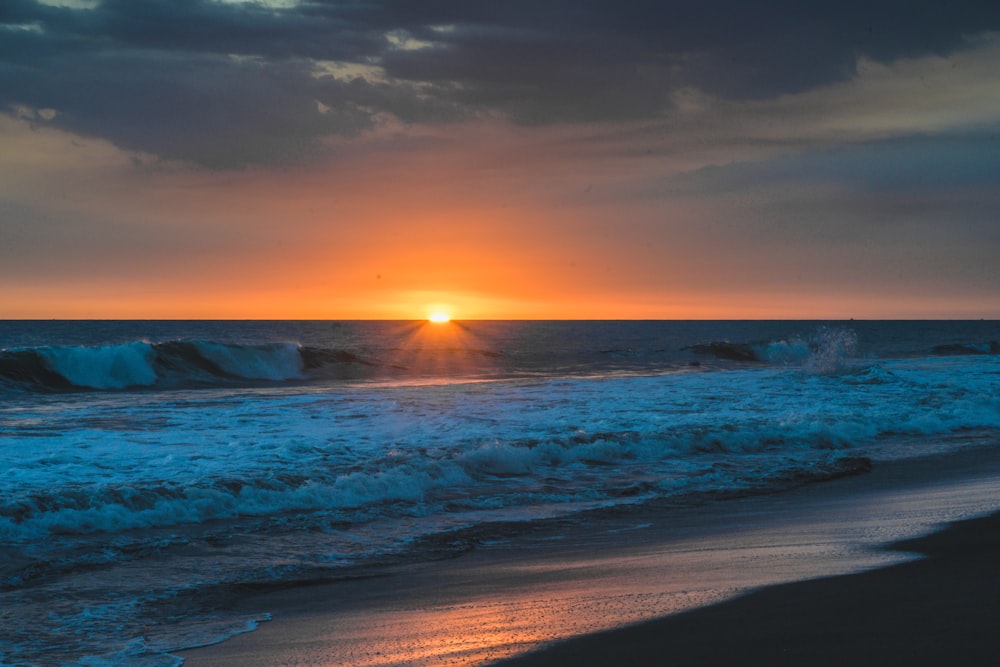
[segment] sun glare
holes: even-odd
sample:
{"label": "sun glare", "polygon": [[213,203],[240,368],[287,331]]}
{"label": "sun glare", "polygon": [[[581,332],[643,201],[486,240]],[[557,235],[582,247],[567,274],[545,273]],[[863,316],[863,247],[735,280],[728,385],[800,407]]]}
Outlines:
{"label": "sun glare", "polygon": [[428,317],[429,321],[435,323],[445,323],[449,322],[451,318],[448,314],[440,312],[435,312]]}

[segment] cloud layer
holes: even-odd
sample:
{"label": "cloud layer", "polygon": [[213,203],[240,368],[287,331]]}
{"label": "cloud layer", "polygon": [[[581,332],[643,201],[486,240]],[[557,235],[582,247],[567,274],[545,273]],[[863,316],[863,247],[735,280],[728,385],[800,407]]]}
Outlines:
{"label": "cloud layer", "polygon": [[966,47],[969,35],[1000,28],[1000,5],[980,2],[780,2],[750,3],[734,0],[625,3],[602,0],[539,0],[503,2],[381,0],[274,2],[224,2],[216,0],[94,0],[90,2],[6,0],[0,10],[0,108],[24,107],[56,114],[48,122],[84,135],[109,139],[123,148],[220,167],[294,160],[312,155],[321,136],[354,136],[371,128],[387,114],[405,123],[447,123],[496,113],[522,124],[601,123],[671,118],[679,91],[693,89],[723,100],[765,100],[855,78],[859,58],[878,64],[929,55],[944,55]]}

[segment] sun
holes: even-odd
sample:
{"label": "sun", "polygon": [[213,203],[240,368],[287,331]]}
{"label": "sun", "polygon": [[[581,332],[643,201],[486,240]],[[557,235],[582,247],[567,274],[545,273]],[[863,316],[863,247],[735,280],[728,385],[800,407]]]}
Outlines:
{"label": "sun", "polygon": [[428,321],[435,323],[446,323],[450,321],[450,317],[447,313],[441,312],[434,312],[429,316]]}

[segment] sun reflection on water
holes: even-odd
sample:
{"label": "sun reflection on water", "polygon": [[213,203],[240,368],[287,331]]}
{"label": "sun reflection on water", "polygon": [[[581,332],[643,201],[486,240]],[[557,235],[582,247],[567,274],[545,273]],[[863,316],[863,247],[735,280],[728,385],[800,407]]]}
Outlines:
{"label": "sun reflection on water", "polygon": [[439,318],[402,323],[400,329],[395,335],[395,343],[385,352],[381,362],[397,373],[402,373],[408,382],[415,380],[426,381],[455,381],[493,377],[500,371],[504,355],[502,350],[496,349],[494,344],[478,335],[471,327],[459,321],[453,320],[441,314]]}

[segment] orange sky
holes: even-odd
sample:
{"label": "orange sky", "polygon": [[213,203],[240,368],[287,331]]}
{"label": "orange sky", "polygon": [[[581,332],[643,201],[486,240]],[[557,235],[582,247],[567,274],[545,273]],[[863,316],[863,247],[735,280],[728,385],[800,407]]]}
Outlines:
{"label": "orange sky", "polygon": [[[997,315],[988,281],[978,295],[964,283],[959,291],[922,270],[913,257],[939,248],[903,241],[871,253],[872,239],[814,239],[807,235],[765,233],[738,217],[751,201],[706,198],[692,193],[635,195],[634,186],[676,169],[672,160],[624,155],[596,159],[562,154],[538,132],[493,123],[466,126],[458,137],[434,137],[434,151],[400,152],[388,140],[355,154],[288,168],[215,173],[169,164],[140,168],[113,146],[48,130],[38,177],[23,169],[21,194],[44,199],[45,220],[59,235],[35,240],[26,228],[20,232],[30,250],[8,263],[0,294],[4,318],[163,318],[416,319],[442,310],[459,319],[602,319],[974,317]],[[3,126],[10,137],[26,134],[25,126],[9,120]],[[460,148],[470,141],[481,148],[471,155]],[[55,171],[58,182],[42,178]]]}
{"label": "orange sky", "polygon": [[1000,76],[995,65],[1000,43],[988,38],[948,56],[903,57],[887,63],[860,60],[857,75],[780,95],[747,99],[724,98],[690,87],[674,90],[669,114],[612,122],[518,123],[504,113],[481,113],[450,122],[404,122],[389,113],[374,114],[372,127],[354,134],[321,136],[318,148],[300,159],[211,168],[58,126],[60,110],[11,107],[0,116],[0,318],[205,318],[414,319],[441,309],[457,319],[556,318],[1000,318],[1000,271],[996,270],[999,153],[983,129],[1000,121]]}

